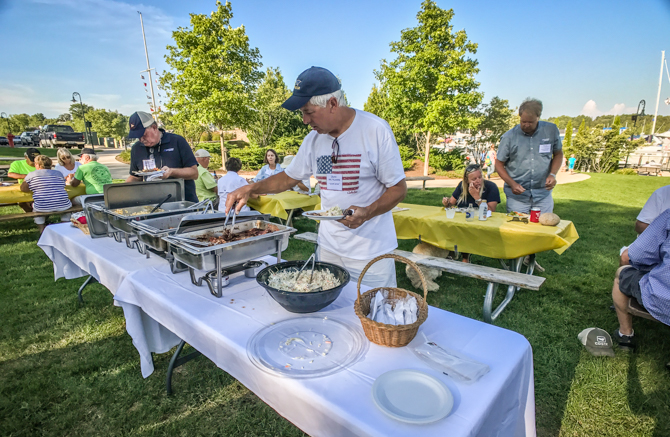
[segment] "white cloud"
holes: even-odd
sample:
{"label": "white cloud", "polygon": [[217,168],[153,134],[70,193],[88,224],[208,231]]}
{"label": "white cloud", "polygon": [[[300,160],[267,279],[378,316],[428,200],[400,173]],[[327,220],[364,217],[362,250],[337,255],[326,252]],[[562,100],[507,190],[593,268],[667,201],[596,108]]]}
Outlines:
{"label": "white cloud", "polygon": [[618,103],[614,104],[612,108],[607,111],[603,111],[599,110],[595,101],[590,99],[583,107],[579,115],[585,115],[590,117],[595,118],[602,115],[620,115],[626,113],[636,113],[636,108],[632,107],[628,107],[623,103]]}

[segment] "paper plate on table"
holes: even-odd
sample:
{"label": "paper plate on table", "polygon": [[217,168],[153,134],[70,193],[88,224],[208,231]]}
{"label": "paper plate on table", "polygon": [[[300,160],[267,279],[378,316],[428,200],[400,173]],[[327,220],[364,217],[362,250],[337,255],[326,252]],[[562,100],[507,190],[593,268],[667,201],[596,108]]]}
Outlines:
{"label": "paper plate on table", "polygon": [[386,372],[376,379],[372,387],[372,394],[375,405],[383,412],[390,417],[403,422],[417,424],[425,424],[434,422],[447,416],[452,410],[454,401],[453,396],[448,387],[438,379],[426,373],[409,369],[402,369]]}
{"label": "paper plate on table", "polygon": [[318,215],[324,213],[325,213],[329,210],[311,210],[313,211],[304,212],[302,213],[303,217],[306,217],[315,220],[340,220],[344,218],[344,215],[326,216]]}
{"label": "paper plate on table", "polygon": [[291,378],[309,378],[325,376],[341,371],[361,359],[369,349],[369,343],[361,330],[354,326],[328,317],[299,317],[285,320],[261,329],[251,337],[247,345],[247,355],[254,365],[265,372],[279,376]]}

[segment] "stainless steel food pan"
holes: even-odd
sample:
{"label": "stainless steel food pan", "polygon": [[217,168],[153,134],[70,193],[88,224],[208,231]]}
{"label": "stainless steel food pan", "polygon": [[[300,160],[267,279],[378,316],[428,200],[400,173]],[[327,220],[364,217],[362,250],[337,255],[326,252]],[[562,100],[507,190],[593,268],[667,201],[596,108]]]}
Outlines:
{"label": "stainless steel food pan", "polygon": [[109,209],[105,210],[107,215],[110,226],[115,230],[122,231],[130,234],[134,234],[134,228],[130,226],[130,222],[162,217],[187,212],[191,213],[199,209],[205,209],[202,205],[194,209],[195,203],[187,201],[181,201],[177,202],[164,203],[156,213],[149,213],[157,204],[130,207],[119,209]]}
{"label": "stainless steel food pan", "polygon": [[[272,233],[223,244],[204,247],[194,245],[166,236],[162,238],[169,242],[169,250],[175,259],[195,269],[209,271],[217,269],[216,258],[220,257],[220,264],[219,268],[224,269],[263,256],[283,251],[287,248],[290,234],[297,231],[293,228],[261,220],[250,220],[245,222],[236,224],[232,231],[235,234],[254,228],[266,229],[270,225],[278,227],[278,231]],[[218,236],[222,234],[224,230],[232,228],[230,224],[226,227],[219,225],[208,229],[190,232],[181,233],[180,237],[192,238]]]}

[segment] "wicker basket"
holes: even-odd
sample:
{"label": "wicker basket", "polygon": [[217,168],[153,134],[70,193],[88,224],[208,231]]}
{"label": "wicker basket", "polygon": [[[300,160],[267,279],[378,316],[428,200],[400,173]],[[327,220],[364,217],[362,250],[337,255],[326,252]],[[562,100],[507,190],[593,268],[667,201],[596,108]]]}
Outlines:
{"label": "wicker basket", "polygon": [[78,228],[87,235],[90,235],[90,232],[87,224],[83,224],[76,220],[77,219],[72,219],[69,221],[73,224],[72,225]]}
{"label": "wicker basket", "polygon": [[[409,259],[393,254],[386,254],[371,260],[364,268],[358,280],[357,289],[358,297],[354,304],[355,313],[359,318],[366,336],[370,341],[376,344],[391,347],[402,347],[410,343],[416,335],[421,324],[426,320],[428,313],[428,306],[426,301],[427,293],[427,285],[423,274],[417,265]],[[423,297],[416,293],[399,288],[383,287],[375,288],[361,294],[360,289],[363,277],[369,268],[378,261],[386,258],[390,258],[405,263],[417,271],[421,280],[424,292]],[[366,317],[370,312],[370,304],[377,291],[383,289],[387,289],[389,298],[403,298],[408,295],[416,297],[418,309],[417,321],[408,325],[392,325],[380,323]]]}

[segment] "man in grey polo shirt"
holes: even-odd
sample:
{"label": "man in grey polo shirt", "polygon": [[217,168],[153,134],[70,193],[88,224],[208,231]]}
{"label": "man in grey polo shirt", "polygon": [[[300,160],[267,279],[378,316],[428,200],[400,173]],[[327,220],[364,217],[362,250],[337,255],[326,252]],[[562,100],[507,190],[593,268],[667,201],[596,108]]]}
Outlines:
{"label": "man in grey polo shirt", "polygon": [[541,213],[552,212],[554,204],[551,191],[556,186],[556,175],[563,161],[562,144],[557,126],[550,122],[539,121],[542,111],[542,102],[536,99],[525,99],[519,108],[520,124],[511,129],[502,136],[497,155],[495,167],[498,174],[505,181],[504,190],[507,200],[507,212],[514,211],[528,213],[532,207],[540,207]]}

